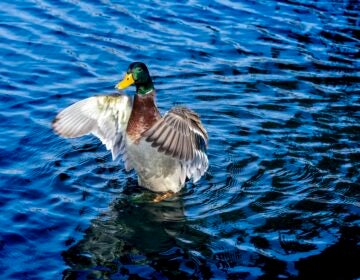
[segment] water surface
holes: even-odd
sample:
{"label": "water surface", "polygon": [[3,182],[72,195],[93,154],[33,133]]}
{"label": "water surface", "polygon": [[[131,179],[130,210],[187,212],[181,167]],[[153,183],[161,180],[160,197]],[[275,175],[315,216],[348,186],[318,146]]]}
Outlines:
{"label": "water surface", "polygon": [[[2,126],[0,133],[0,273],[4,279],[125,279],[138,277],[152,279],[276,279],[281,278],[304,279],[353,279],[360,276],[360,228],[360,159],[360,6],[358,1],[250,1],[149,1],[63,1],[41,0],[5,1],[0,12],[0,118]],[[76,101],[97,94],[114,93],[113,88],[132,61],[143,61],[149,66],[158,92],[157,100],[160,111],[164,113],[174,105],[186,105],[200,114],[210,137],[208,153],[211,168],[197,184],[189,183],[179,195],[170,200],[155,204],[151,202],[153,194],[137,186],[135,173],[126,173],[122,162],[112,162],[111,156],[95,137],[88,136],[78,139],[63,139],[52,133],[51,122],[58,111]]]}

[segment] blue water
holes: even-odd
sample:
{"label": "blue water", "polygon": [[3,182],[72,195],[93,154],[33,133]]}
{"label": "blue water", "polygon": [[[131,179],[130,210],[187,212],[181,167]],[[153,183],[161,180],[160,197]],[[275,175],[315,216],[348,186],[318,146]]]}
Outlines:
{"label": "blue water", "polygon": [[[230,1],[109,1],[6,0],[1,2],[0,21],[0,56],[0,279],[265,279],[354,279],[360,276],[360,25],[360,5],[358,1],[252,0]],[[208,153],[211,168],[197,184],[189,183],[179,195],[157,204],[151,202],[153,194],[137,186],[135,173],[126,173],[122,162],[113,162],[109,153],[96,138],[89,136],[78,139],[62,139],[51,131],[51,121],[60,110],[74,102],[92,95],[112,93],[131,61],[144,61],[148,66],[156,84],[158,107],[164,113],[176,104],[186,105],[199,113],[210,137]],[[125,92],[133,95],[133,87]]]}

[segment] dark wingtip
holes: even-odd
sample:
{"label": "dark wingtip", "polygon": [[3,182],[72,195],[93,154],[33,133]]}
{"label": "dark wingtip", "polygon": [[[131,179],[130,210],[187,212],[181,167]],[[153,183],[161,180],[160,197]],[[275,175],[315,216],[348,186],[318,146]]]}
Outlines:
{"label": "dark wingtip", "polygon": [[51,125],[52,129],[57,133],[56,125],[59,120],[59,119],[60,118],[56,117],[52,120]]}
{"label": "dark wingtip", "polygon": [[52,120],[51,124],[52,122],[52,126],[59,120],[58,117],[56,117]]}
{"label": "dark wingtip", "polygon": [[56,117],[52,120],[51,125],[51,126],[54,132],[58,135],[62,136],[62,135],[59,131],[57,127],[57,123],[60,119],[57,117]]}

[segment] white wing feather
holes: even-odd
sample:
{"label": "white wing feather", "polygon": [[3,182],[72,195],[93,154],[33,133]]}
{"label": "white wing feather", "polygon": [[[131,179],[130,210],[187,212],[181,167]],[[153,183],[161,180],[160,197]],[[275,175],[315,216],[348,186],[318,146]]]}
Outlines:
{"label": "white wing feather", "polygon": [[[61,111],[54,120],[52,125],[55,132],[64,137],[69,138],[73,138],[82,136],[91,133],[100,139],[107,149],[112,151],[112,159],[116,159],[121,154],[126,161],[125,148],[125,133],[128,121],[132,108],[131,98],[126,95],[103,95],[101,96],[95,96],[77,102]],[[131,169],[128,163],[126,163],[127,169]]]}

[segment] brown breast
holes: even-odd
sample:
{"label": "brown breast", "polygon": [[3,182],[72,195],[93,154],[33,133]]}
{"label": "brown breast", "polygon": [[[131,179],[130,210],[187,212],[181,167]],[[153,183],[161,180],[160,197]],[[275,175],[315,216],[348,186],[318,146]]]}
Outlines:
{"label": "brown breast", "polygon": [[128,123],[127,129],[127,133],[131,140],[138,142],[140,140],[142,133],[149,129],[149,128],[153,126],[156,121],[161,118],[161,116],[155,104],[155,90],[154,92],[144,95],[136,94],[134,98],[133,107]]}

